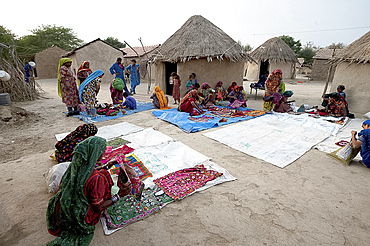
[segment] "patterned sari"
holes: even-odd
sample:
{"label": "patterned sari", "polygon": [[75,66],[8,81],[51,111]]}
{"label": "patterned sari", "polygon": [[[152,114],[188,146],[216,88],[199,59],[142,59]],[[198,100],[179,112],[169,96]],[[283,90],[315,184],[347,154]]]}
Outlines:
{"label": "patterned sari", "polygon": [[179,102],[180,98],[180,91],[181,81],[179,77],[177,76],[176,75],[173,79],[173,90],[172,95],[174,99],[174,100],[178,100]]}
{"label": "patterned sari", "polygon": [[[265,86],[266,88],[264,97],[266,97],[270,96],[279,91],[280,85],[282,82],[282,71],[279,69],[275,69],[265,82]],[[274,105],[275,104],[271,101],[265,101],[264,99],[263,104],[263,110],[266,111],[270,111],[273,109]]]}
{"label": "patterned sari", "polygon": [[[172,107],[168,107],[168,102],[166,97],[164,93],[160,88],[159,86],[155,86],[155,93],[153,95],[153,103],[156,108],[165,109],[169,109]],[[154,103],[155,100],[158,103]]]}
{"label": "patterned sari", "polygon": [[59,63],[58,74],[58,95],[62,98],[62,102],[66,104],[67,107],[77,107],[79,103],[78,92],[76,84],[76,80],[74,76],[73,75],[71,68],[64,65],[65,63],[72,62],[72,60],[68,58],[62,58]]}
{"label": "patterned sari", "polygon": [[196,96],[198,95],[198,91],[195,89],[193,89],[184,96],[181,101],[178,107],[178,111],[191,113],[192,112],[194,107],[193,108],[192,102],[195,102],[196,100]]}
{"label": "patterned sari", "polygon": [[93,71],[89,68],[85,68],[85,65],[90,63],[87,61],[83,61],[77,72],[77,82],[79,87],[80,85],[92,72]]}

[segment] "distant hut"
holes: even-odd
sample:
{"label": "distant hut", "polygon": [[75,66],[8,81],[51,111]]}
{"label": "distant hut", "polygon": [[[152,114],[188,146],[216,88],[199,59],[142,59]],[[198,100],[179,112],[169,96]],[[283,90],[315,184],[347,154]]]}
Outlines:
{"label": "distant hut", "polygon": [[81,46],[66,54],[66,57],[72,59],[72,69],[76,75],[78,69],[83,61],[89,61],[90,67],[93,71],[100,69],[104,71],[105,75],[102,79],[103,82],[107,82],[113,80],[114,76],[110,74],[109,69],[113,63],[115,63],[117,58],[120,57],[122,58],[126,53],[119,49],[112,46],[99,38]]}
{"label": "distant hut", "polygon": [[185,90],[185,84],[188,78],[191,73],[196,72],[198,83],[207,82],[213,87],[219,81],[223,81],[227,87],[232,81],[236,81],[241,86],[243,79],[243,70],[245,59],[250,59],[248,55],[244,53],[240,45],[219,28],[203,17],[199,15],[195,15],[188,19],[185,24],[163,43],[155,59],[156,73],[156,85],[159,85],[167,94],[172,95],[172,86],[169,82],[170,72],[177,72],[180,76],[183,82],[181,95]]}
{"label": "distant hut", "polygon": [[264,72],[269,71],[270,73],[274,70],[278,68],[282,70],[284,79],[294,79],[296,74],[295,71],[295,67],[298,62],[297,56],[291,48],[280,38],[275,37],[268,40],[253,51],[250,55],[258,64],[250,63],[248,65],[246,78],[249,80],[258,80],[259,78]]}
{"label": "distant hut", "polygon": [[59,62],[60,59],[67,51],[56,46],[52,46],[48,48],[35,54],[34,59],[34,60],[36,64],[37,73],[37,77],[40,79],[57,78],[57,74]]}
{"label": "distant hut", "polygon": [[331,61],[334,65],[337,65],[331,87],[334,92],[338,85],[344,84],[346,88],[345,90],[350,111],[360,113],[365,113],[370,111],[370,39],[370,31],[353,42],[344,49],[340,55],[334,57]]}
{"label": "distant hut", "polygon": [[329,61],[329,59],[335,56],[335,55],[339,55],[342,50],[343,49],[320,49],[315,53],[317,54],[313,57],[314,59],[312,67],[311,80],[320,81],[327,81],[329,75],[329,82],[332,82],[333,80],[335,69],[335,65],[331,70],[330,75],[327,73],[329,73],[329,69],[331,65]]}

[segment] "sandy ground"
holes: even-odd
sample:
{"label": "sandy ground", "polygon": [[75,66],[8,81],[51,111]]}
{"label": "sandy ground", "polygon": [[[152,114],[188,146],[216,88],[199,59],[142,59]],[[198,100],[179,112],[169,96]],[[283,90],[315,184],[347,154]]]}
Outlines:
{"label": "sandy ground", "polygon": [[[105,236],[100,223],[96,227],[95,235],[91,245],[287,245],[370,245],[370,202],[368,190],[370,171],[357,163],[346,167],[317,150],[312,150],[290,165],[283,169],[242,153],[205,137],[202,132],[187,134],[175,126],[155,118],[150,110],[114,120],[98,123],[98,127],[126,121],[142,127],[152,127],[186,144],[209,157],[239,179],[195,194],[181,201],[173,203],[164,208],[162,212],[131,225],[109,236]],[[63,114],[65,107],[56,93],[56,80],[42,80],[38,82],[46,92],[43,99],[31,102],[14,103],[13,106],[25,108],[30,114],[2,125],[0,129],[0,218],[0,245],[43,245],[55,238],[47,232],[45,217],[48,201],[52,196],[48,191],[42,174],[56,163],[49,158],[55,143],[54,134],[72,131],[83,122]],[[299,104],[319,105],[324,83],[308,81],[301,83],[287,82],[287,89],[295,92],[294,98]],[[259,90],[257,99],[251,96],[247,106],[261,110],[263,92]],[[138,86],[138,94],[134,97],[140,100],[149,101],[149,96],[146,92],[146,84]],[[108,84],[103,84],[101,93],[98,97],[101,103],[109,100]],[[15,107],[14,113],[21,111]]]}

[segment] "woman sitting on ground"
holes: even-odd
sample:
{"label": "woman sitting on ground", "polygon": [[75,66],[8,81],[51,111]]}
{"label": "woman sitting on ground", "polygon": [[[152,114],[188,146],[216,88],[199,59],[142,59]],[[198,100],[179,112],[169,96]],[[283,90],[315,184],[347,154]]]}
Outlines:
{"label": "woman sitting on ground", "polygon": [[56,143],[55,148],[56,148],[55,152],[55,156],[58,163],[65,162],[69,162],[73,159],[72,158],[73,151],[77,144],[78,144],[89,137],[96,135],[98,131],[98,129],[95,125],[91,123],[92,124],[85,124],[81,125],[78,127],[64,138]]}
{"label": "woman sitting on ground", "polygon": [[100,88],[100,83],[101,83],[100,79],[104,76],[104,72],[102,70],[98,69],[87,77],[82,83],[79,88],[79,93],[80,101],[83,102],[86,107],[87,113],[89,116],[94,117],[96,116],[96,96]]}
{"label": "woman sitting on ground", "polygon": [[359,138],[357,140],[356,137],[357,132],[356,131],[352,131],[352,144],[355,149],[360,148],[361,148],[361,152],[360,153],[362,158],[362,162],[366,167],[370,168],[370,120],[367,120],[363,122],[362,126],[364,129],[360,131],[359,135],[358,133]]}
{"label": "woman sitting on ground", "polygon": [[327,115],[331,116],[340,117],[347,116],[348,113],[347,108],[345,103],[341,98],[339,94],[340,93],[335,92],[330,94],[330,98],[328,99],[328,103],[326,107],[326,111]]}
{"label": "woman sitting on ground", "polygon": [[294,100],[292,101],[287,101],[294,93],[291,91],[285,91],[282,95],[281,99],[275,104],[274,109],[275,112],[281,112],[279,113],[289,112],[293,110],[289,103],[292,102],[294,102]]}
{"label": "woman sitting on ground", "polygon": [[228,94],[226,90],[223,87],[223,82],[221,81],[219,81],[216,85],[215,89],[216,93],[216,98],[218,101],[222,101],[226,99]]}
{"label": "woman sitting on ground", "polygon": [[205,82],[206,83],[203,83],[200,90],[199,91],[200,96],[203,98],[204,98],[202,104],[202,105],[206,106],[210,106],[214,104],[214,98],[213,93],[216,91],[212,89],[209,84]]}
{"label": "woman sitting on ground", "polygon": [[124,81],[120,78],[119,79],[118,77],[113,80],[112,81],[110,85],[110,92],[112,101],[114,105],[121,104],[123,101],[123,94],[125,86],[125,85]]}
{"label": "woman sitting on ground", "polygon": [[233,82],[232,83],[229,87],[227,91],[228,93],[228,94],[232,92],[234,89],[236,85],[237,87],[237,83],[235,81]]}
{"label": "woman sitting on ground", "polygon": [[228,97],[230,103],[232,103],[236,100],[243,101],[244,97],[244,96],[242,92],[242,87],[240,86],[235,86],[234,90],[229,93],[227,97]]}
{"label": "woman sitting on ground", "polygon": [[[274,94],[279,92],[281,83],[282,83],[282,71],[279,69],[275,69],[266,81],[265,86],[265,92],[263,104],[263,110],[266,111],[270,111],[273,109],[274,105],[275,104],[271,101],[267,101],[264,99],[271,96]],[[285,92],[285,88],[284,86],[284,90]]]}
{"label": "woman sitting on ground", "polygon": [[54,197],[50,199],[47,210],[47,225],[49,233],[58,237],[47,245],[89,245],[94,235],[95,225],[99,222],[102,212],[123,197],[131,192],[131,187],[129,186],[120,189],[117,195],[111,196],[111,189],[113,182],[108,171],[104,169],[97,169],[97,164],[100,165],[100,161],[106,149],[106,139],[94,136],[85,140],[76,146],[72,161],[62,178],[60,186],[58,191]]}
{"label": "woman sitting on ground", "polygon": [[153,99],[153,104],[155,108],[160,109],[169,109],[172,107],[168,107],[168,98],[160,88],[159,86],[155,86],[154,92],[152,96],[149,98]]}
{"label": "woman sitting on ground", "polygon": [[202,109],[200,108],[199,104],[196,103],[196,101],[198,97],[198,88],[200,87],[198,83],[197,83],[194,85],[194,89],[187,93],[182,99],[178,107],[178,111],[190,113],[192,113],[194,109],[195,108],[200,114],[204,113]]}

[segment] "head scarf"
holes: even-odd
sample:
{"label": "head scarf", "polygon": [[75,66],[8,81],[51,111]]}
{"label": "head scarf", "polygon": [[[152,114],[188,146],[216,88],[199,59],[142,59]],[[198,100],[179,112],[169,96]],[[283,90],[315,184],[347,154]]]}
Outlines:
{"label": "head scarf", "polygon": [[182,105],[186,100],[187,99],[194,97],[195,99],[198,94],[198,91],[195,89],[194,89],[190,91],[182,98],[181,103]]}
{"label": "head scarf", "polygon": [[69,58],[61,58],[59,62],[58,71],[58,95],[62,98],[61,82],[60,71],[60,67],[66,63],[68,62],[72,62],[73,61]]}
{"label": "head scarf", "polygon": [[207,83],[205,82],[201,85],[201,89],[207,89],[203,87],[208,86],[209,89],[210,87],[211,86]]}
{"label": "head scarf", "polygon": [[224,83],[222,81],[218,81],[216,85],[216,89],[218,87],[222,87],[221,83]]}
{"label": "head scarf", "polygon": [[100,137],[93,136],[85,140],[76,146],[74,152],[72,161],[62,178],[59,190],[54,197],[49,200],[47,211],[47,221],[48,231],[52,234],[58,236],[50,245],[89,245],[94,235],[95,226],[87,224],[85,220],[90,205],[84,193],[85,185],[92,173],[99,158],[106,148],[106,140]]}
{"label": "head scarf", "polygon": [[289,91],[286,91],[281,95],[287,97],[291,97],[294,93],[292,91],[288,90]]}
{"label": "head scarf", "polygon": [[279,69],[275,69],[269,76],[265,84],[269,92],[275,93],[276,89],[279,87],[282,80],[282,71]]}
{"label": "head scarf", "polygon": [[123,91],[123,90],[125,87],[125,85],[122,79],[117,77],[118,78],[115,78],[112,82],[112,86],[115,90],[122,91]]}
{"label": "head scarf", "polygon": [[[84,68],[85,64],[89,64],[89,62],[87,61],[83,61],[79,68],[77,72],[77,74],[81,71],[90,71],[91,74],[91,69],[89,68]],[[78,77],[77,75],[78,83],[79,86],[81,83],[79,78]]]}
{"label": "head scarf", "polygon": [[79,96],[81,102],[82,100],[82,93],[85,87],[92,81],[100,76],[104,74],[104,72],[102,70],[98,69],[97,70],[88,76],[83,82],[80,86],[79,89]]}
{"label": "head scarf", "polygon": [[362,123],[365,124],[366,124],[370,126],[370,119],[366,120]]}
{"label": "head scarf", "polygon": [[169,109],[172,107],[168,107],[168,103],[163,91],[161,90],[159,86],[155,86],[155,87],[154,91],[155,89],[156,96],[160,104],[160,109]]}

